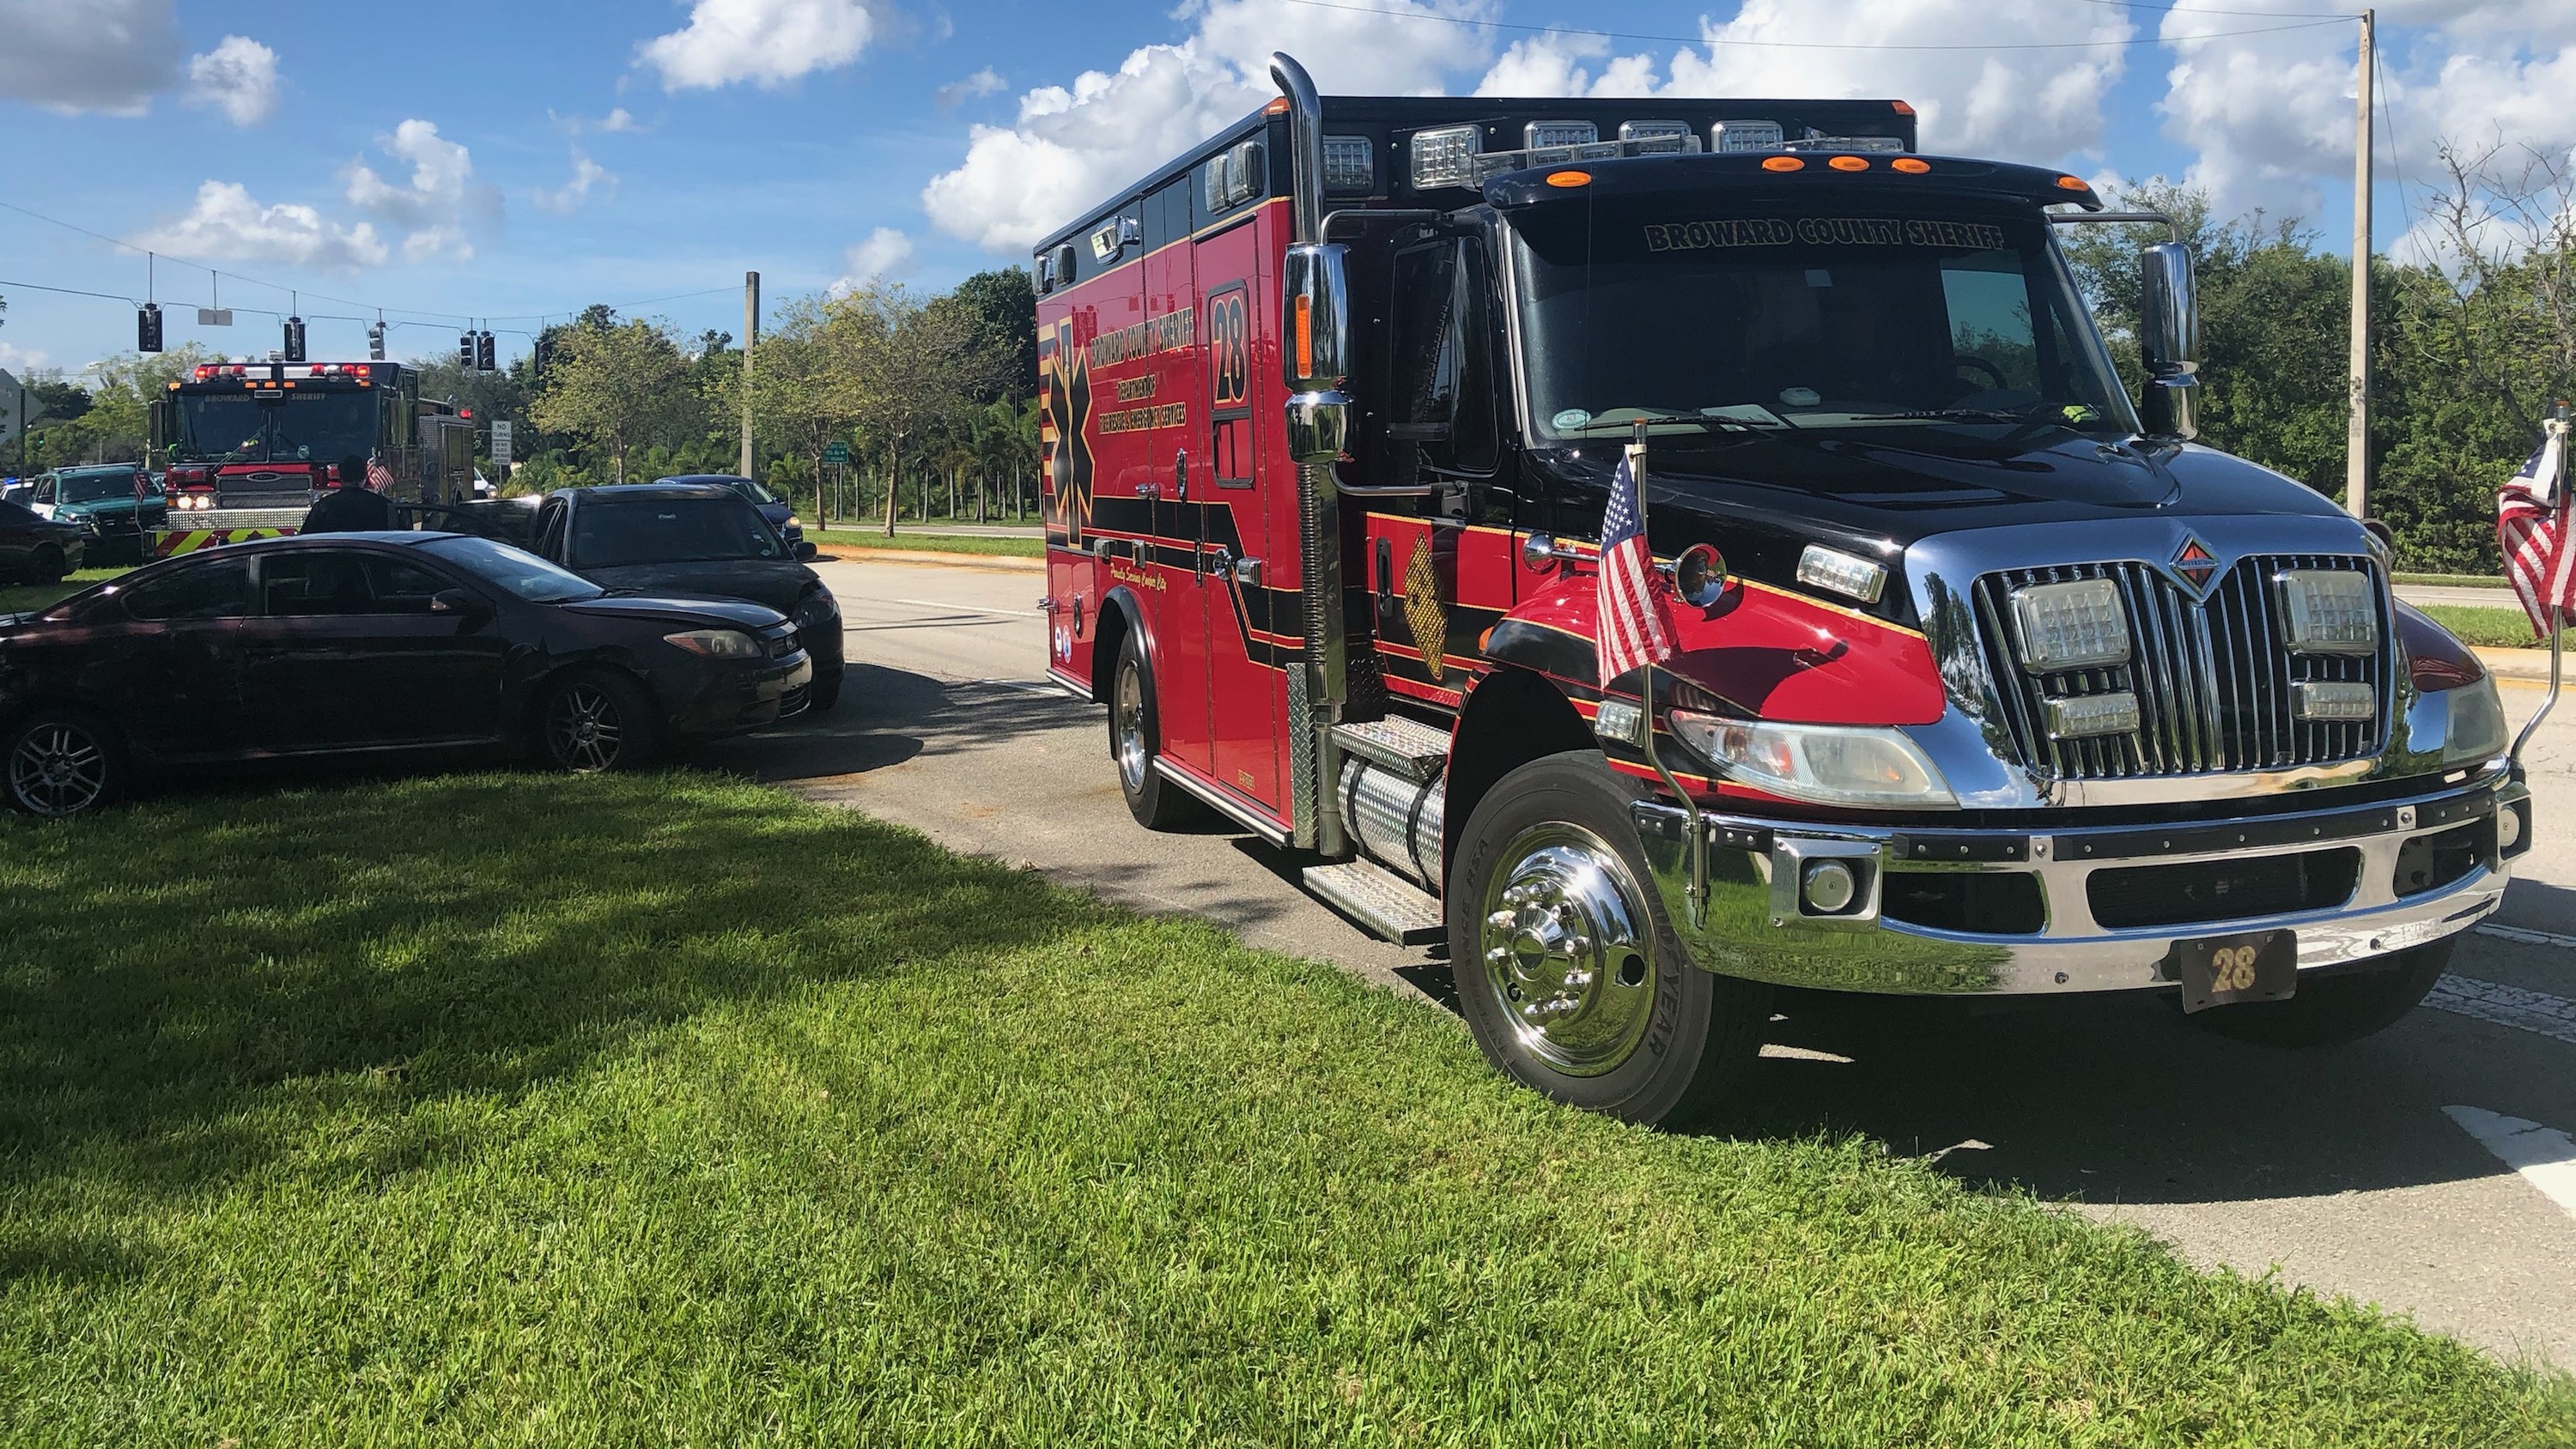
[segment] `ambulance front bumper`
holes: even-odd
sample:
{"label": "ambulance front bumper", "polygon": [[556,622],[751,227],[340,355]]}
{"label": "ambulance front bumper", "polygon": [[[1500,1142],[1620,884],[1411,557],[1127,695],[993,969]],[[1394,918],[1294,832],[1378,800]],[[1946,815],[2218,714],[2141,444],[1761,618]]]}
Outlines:
{"label": "ambulance front bumper", "polygon": [[1694,965],[1717,973],[1811,988],[1923,995],[2059,994],[2174,986],[2177,943],[2275,930],[2294,932],[2301,972],[2325,970],[2439,941],[2468,929],[2500,905],[2512,859],[2531,843],[2529,792],[2499,760],[2458,785],[2366,804],[2223,820],[2044,831],[1884,829],[1702,813],[1705,888],[1696,886],[1686,811],[1656,800],[1633,807],[1655,888]]}

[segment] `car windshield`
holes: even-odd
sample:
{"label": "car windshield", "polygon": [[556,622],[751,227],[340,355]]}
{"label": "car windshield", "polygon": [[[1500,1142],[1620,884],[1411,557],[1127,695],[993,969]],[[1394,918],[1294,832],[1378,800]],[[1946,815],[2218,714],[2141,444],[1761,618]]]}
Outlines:
{"label": "car windshield", "polygon": [[1794,210],[1776,203],[1733,212],[1713,208],[1705,196],[1541,206],[1514,218],[1513,245],[1533,426],[1542,439],[1626,436],[1642,420],[1653,432],[1720,435],[1814,429],[1917,428],[1987,439],[2034,424],[2123,437],[2136,431],[2135,416],[2042,221],[2022,213],[1886,215]]}
{"label": "car windshield", "polygon": [[363,391],[262,394],[213,394],[181,395],[178,408],[178,436],[171,449],[174,457],[196,461],[242,463],[320,460],[330,462],[373,453],[378,445],[376,393]]}
{"label": "car windshield", "polygon": [[735,475],[700,475],[691,477],[670,477],[655,480],[662,483],[702,483],[728,487],[755,504],[770,505],[781,501],[777,495],[756,481]]}
{"label": "car windshield", "polygon": [[642,564],[784,558],[783,547],[756,510],[739,496],[619,498],[593,497],[575,507],[571,559],[584,569]]}
{"label": "car windshield", "polygon": [[425,552],[490,582],[521,600],[539,603],[557,603],[599,598],[606,590],[526,550],[484,538],[460,536],[434,540],[419,545]]}
{"label": "car windshield", "polygon": [[67,504],[113,499],[133,499],[136,495],[136,476],[131,472],[58,475],[57,502]]}

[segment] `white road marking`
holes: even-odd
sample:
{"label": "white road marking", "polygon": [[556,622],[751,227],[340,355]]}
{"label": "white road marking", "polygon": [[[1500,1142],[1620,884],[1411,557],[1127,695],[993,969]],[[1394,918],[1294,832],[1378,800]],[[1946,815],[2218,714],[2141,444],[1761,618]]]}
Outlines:
{"label": "white road marking", "polygon": [[2545,945],[2576,949],[2576,936],[2535,930],[2494,923],[2486,923],[2474,928],[2481,934],[2525,944]]}
{"label": "white road marking", "polygon": [[2433,1008],[2519,1029],[2576,1046],[2576,1001],[2546,993],[2447,974],[2440,978],[2421,1004]]}
{"label": "white road marking", "polygon": [[2523,1119],[2506,1116],[2480,1108],[2454,1105],[2443,1108],[2447,1116],[2571,1216],[2576,1218],[2576,1141],[2565,1132]]}
{"label": "white road marking", "polygon": [[930,601],[900,598],[881,598],[872,602],[900,604],[940,610],[1034,618],[1046,617],[1041,611],[999,608],[952,601]]}

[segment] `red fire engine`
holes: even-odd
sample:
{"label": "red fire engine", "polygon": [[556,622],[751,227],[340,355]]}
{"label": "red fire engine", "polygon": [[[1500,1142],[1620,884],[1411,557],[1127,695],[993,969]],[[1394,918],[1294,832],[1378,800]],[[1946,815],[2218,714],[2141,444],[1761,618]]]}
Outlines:
{"label": "red fire engine", "polygon": [[[461,502],[472,496],[473,423],[449,404],[422,400],[418,370],[396,363],[294,363],[272,362],[199,364],[187,379],[171,382],[153,409],[152,446],[166,451],[169,521],[152,543],[159,556],[295,532],[313,501],[340,487],[377,487],[397,502],[416,505]],[[389,482],[370,483],[371,465],[381,468]]]}
{"label": "red fire engine", "polygon": [[[1921,154],[1903,102],[1326,98],[1282,55],[1279,99],[1115,197],[1037,250],[1052,677],[1108,707],[1111,753],[1133,815],[1159,829],[1209,809],[1278,847],[1312,854],[1308,888],[1389,939],[1446,942],[1463,1013],[1496,1066],[1560,1098],[1646,1122],[1704,1111],[1757,1051],[1774,985],[1916,995],[2169,991],[2196,1022],[2244,1040],[2312,1045],[2384,1027],[2424,995],[2458,935],[2496,906],[2531,823],[2494,688],[2470,652],[2390,594],[2386,556],[2361,525],[2280,475],[2191,443],[2196,336],[2188,255],[2171,243],[2144,254],[2143,402],[2127,396],[2051,230],[2111,216],[2083,179],[2033,167]],[[1644,437],[1649,541],[1674,578],[1679,654],[1647,676],[1597,678],[1596,545],[1622,446]]]}

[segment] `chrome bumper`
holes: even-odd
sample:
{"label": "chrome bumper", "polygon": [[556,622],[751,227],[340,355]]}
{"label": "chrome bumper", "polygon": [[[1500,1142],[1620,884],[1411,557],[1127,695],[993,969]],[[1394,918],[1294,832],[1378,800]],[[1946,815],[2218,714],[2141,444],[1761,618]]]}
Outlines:
{"label": "chrome bumper", "polygon": [[[1655,886],[1695,965],[1714,972],[1796,986],[1900,994],[2055,994],[2151,988],[2174,984],[2171,963],[2176,942],[2278,928],[2295,931],[2301,971],[2331,967],[2420,946],[2462,932],[2498,907],[2509,878],[2509,857],[2499,854],[2491,828],[2465,874],[2417,895],[2397,894],[2400,854],[2411,843],[2516,810],[2522,822],[2516,853],[2530,845],[2528,792],[2499,761],[2462,782],[2404,798],[2307,812],[2160,826],[2127,825],[2043,833],[2029,830],[1931,831],[1844,826],[1703,813],[1706,885],[1694,884],[1686,812],[1655,800],[1637,803],[1634,812]],[[2289,855],[2328,847],[2358,850],[2358,879],[2347,900],[2332,908],[2206,920],[2128,929],[2105,928],[2095,919],[2089,880],[2096,871]],[[2041,906],[2037,931],[2002,935],[1947,930],[1881,916],[1889,878],[1916,873],[2021,873],[2037,877]],[[1862,878],[1859,894],[1840,915],[1815,915],[1799,900],[1804,868],[1822,858],[1838,858]]]}

